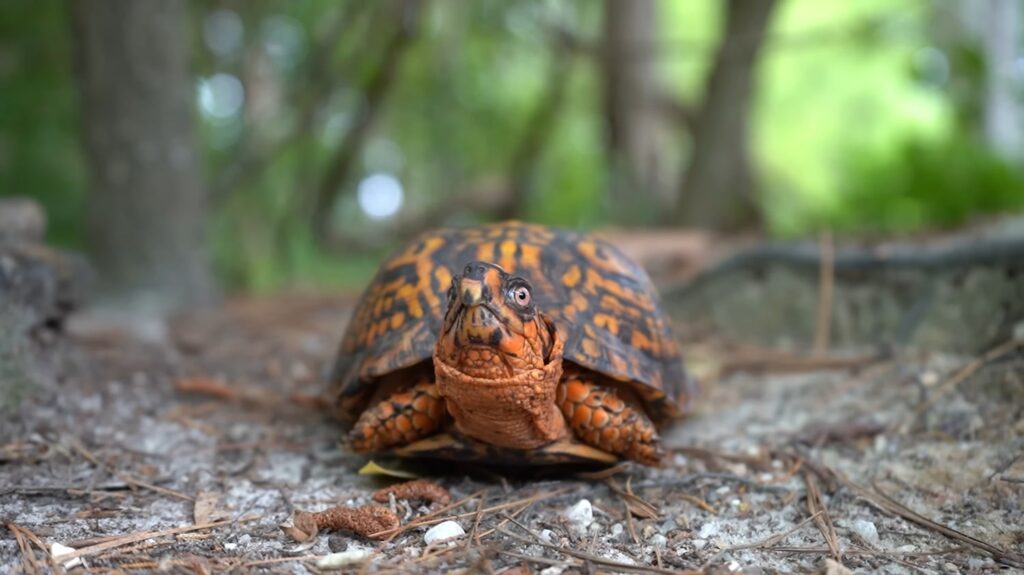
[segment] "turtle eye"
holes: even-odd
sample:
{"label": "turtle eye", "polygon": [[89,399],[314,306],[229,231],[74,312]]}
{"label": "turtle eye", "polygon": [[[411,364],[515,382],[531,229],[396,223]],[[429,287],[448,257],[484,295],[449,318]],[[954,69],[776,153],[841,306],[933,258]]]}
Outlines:
{"label": "turtle eye", "polygon": [[529,287],[522,285],[515,285],[509,291],[509,296],[512,301],[521,308],[525,308],[529,306],[531,301],[531,295]]}

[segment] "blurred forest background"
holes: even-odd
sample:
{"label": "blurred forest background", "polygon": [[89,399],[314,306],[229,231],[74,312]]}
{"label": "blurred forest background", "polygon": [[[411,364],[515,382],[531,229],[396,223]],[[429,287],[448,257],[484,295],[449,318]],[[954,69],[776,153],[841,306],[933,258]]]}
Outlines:
{"label": "blurred forest background", "polygon": [[1024,12],[1019,0],[832,0],[522,0],[241,1],[17,0],[0,3],[0,195],[28,195],[46,206],[51,243],[89,253],[109,288],[130,291],[150,283],[176,304],[200,301],[220,289],[263,291],[298,285],[359,286],[396,242],[429,227],[513,217],[574,227],[697,227],[724,233],[754,231],[775,237],[804,236],[827,230],[863,236],[953,227],[986,215],[1024,209]]}

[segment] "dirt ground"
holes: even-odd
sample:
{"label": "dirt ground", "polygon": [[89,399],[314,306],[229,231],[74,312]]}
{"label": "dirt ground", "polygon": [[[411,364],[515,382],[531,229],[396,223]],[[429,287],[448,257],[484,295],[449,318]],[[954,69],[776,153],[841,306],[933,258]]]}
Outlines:
{"label": "dirt ground", "polygon": [[704,379],[695,414],[665,435],[673,453],[662,470],[626,465],[609,477],[504,476],[493,470],[441,466],[411,468],[446,486],[458,506],[444,512],[399,502],[395,508],[404,523],[454,518],[468,535],[445,543],[425,544],[426,524],[403,530],[388,541],[371,541],[346,532],[325,533],[299,544],[279,529],[294,511],[369,504],[372,492],[396,479],[356,473],[367,460],[339,450],[340,430],[312,402],[353,302],[345,298],[291,296],[272,300],[235,301],[222,310],[177,321],[161,343],[98,330],[49,343],[35,372],[36,386],[0,423],[0,544],[0,573],[63,569],[38,548],[58,543],[81,551],[82,564],[92,571],[246,572],[317,572],[320,557],[339,551],[363,560],[344,569],[374,572],[590,573],[607,572],[663,573],[699,570],[715,573],[829,572],[948,573],[1024,572],[1024,351],[1006,346],[983,358],[921,353],[838,363],[764,361],[758,370],[725,369],[734,353],[711,345],[691,345],[691,364]]}

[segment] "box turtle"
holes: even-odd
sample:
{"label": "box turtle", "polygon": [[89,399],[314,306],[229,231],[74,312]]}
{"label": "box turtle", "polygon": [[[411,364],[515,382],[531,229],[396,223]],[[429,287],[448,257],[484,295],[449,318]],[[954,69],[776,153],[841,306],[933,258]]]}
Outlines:
{"label": "box turtle", "polygon": [[653,285],[641,267],[611,244],[585,233],[514,222],[459,229],[441,229],[421,235],[384,263],[361,298],[347,327],[330,378],[330,399],[337,415],[353,424],[347,442],[357,452],[393,451],[399,455],[478,460],[510,464],[581,462],[614,462],[624,458],[655,465],[661,457],[657,428],[681,414],[692,394],[679,351]]}

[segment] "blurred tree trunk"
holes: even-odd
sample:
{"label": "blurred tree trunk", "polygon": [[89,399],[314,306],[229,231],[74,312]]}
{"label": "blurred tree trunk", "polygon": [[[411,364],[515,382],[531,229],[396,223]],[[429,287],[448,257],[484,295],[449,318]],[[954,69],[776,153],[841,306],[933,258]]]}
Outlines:
{"label": "blurred tree trunk", "polygon": [[754,197],[757,186],[749,151],[749,110],[752,98],[755,68],[776,0],[729,0],[727,4],[726,28],[707,82],[702,102],[695,118],[691,135],[692,152],[674,215],[675,222],[683,225],[728,231],[756,225],[760,218]]}
{"label": "blurred tree trunk", "polygon": [[90,230],[91,248],[105,294],[161,312],[209,301],[214,292],[205,241],[208,202],[200,175],[193,123],[193,81],[188,69],[189,39],[186,26],[186,3],[182,0],[95,0],[73,3],[73,21],[85,149],[90,171]]}
{"label": "blurred tree trunk", "polygon": [[974,133],[991,148],[1008,160],[1020,163],[1024,161],[1024,103],[1016,92],[1013,80],[1018,53],[1024,41],[1021,24],[1022,8],[1019,0],[979,0],[972,2],[962,2],[958,0],[943,0],[932,7],[933,37],[946,56],[949,64],[948,90],[954,103],[960,128]]}
{"label": "blurred tree trunk", "polygon": [[644,223],[667,202],[669,190],[659,168],[660,153],[665,147],[659,142],[661,119],[657,104],[658,89],[653,65],[656,55],[655,34],[656,6],[654,0],[606,0],[604,6],[604,22],[602,58],[607,149],[611,166],[612,181],[610,185],[610,214],[613,220],[622,223]]}
{"label": "blurred tree trunk", "polygon": [[1008,160],[1019,162],[1024,158],[1024,109],[1024,102],[1016,92],[1013,83],[1013,77],[1022,45],[1021,22],[1022,13],[1020,0],[988,0],[980,8],[985,11],[985,26],[982,35],[982,44],[986,67],[986,90],[984,110],[984,131],[986,139],[995,150]]}

